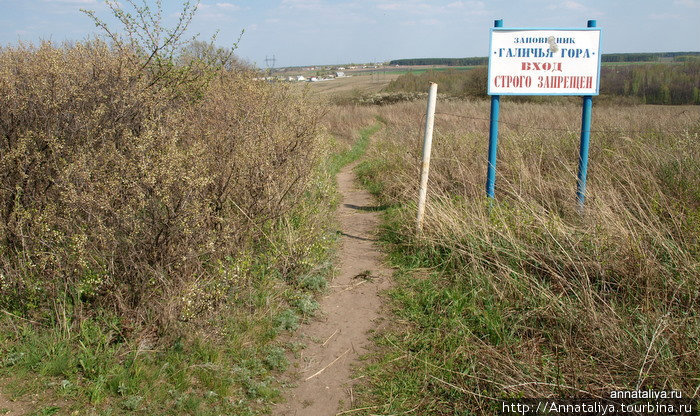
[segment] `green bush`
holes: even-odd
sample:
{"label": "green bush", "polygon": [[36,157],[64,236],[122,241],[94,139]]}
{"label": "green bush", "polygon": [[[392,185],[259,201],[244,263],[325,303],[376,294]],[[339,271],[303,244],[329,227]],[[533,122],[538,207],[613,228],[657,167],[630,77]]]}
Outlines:
{"label": "green bush", "polygon": [[477,67],[470,70],[466,70],[428,71],[417,75],[412,73],[408,73],[400,76],[389,84],[385,89],[388,92],[399,93],[397,92],[412,93],[425,93],[430,82],[434,82],[438,84],[438,92],[449,96],[458,97],[486,97],[487,73],[487,67]]}

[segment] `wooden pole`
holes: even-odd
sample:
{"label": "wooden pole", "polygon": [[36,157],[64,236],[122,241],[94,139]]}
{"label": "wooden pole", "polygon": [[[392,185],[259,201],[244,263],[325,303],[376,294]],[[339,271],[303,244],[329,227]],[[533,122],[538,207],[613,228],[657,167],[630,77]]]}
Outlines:
{"label": "wooden pole", "polygon": [[419,193],[417,220],[417,230],[419,233],[422,229],[427,193],[427,187],[433,131],[435,110],[436,106],[437,84],[431,82],[429,91],[423,147],[421,169],[421,173]]}

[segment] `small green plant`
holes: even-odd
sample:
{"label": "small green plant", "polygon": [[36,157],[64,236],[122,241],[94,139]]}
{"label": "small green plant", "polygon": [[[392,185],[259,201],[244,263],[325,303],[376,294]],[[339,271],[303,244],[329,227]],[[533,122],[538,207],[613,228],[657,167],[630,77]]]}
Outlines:
{"label": "small green plant", "polygon": [[311,295],[307,294],[300,294],[291,301],[292,305],[305,317],[309,316],[313,316],[319,307],[319,304],[315,301]]}
{"label": "small green plant", "polygon": [[287,367],[289,363],[286,357],[284,349],[276,346],[272,346],[267,349],[264,357],[263,361],[267,368],[277,371],[284,371]]}
{"label": "small green plant", "polygon": [[122,406],[127,410],[132,411],[136,411],[139,409],[140,405],[143,400],[142,396],[133,395],[135,396],[130,396],[125,399],[122,403]]}
{"label": "small green plant", "polygon": [[299,279],[299,287],[304,290],[315,292],[319,292],[324,290],[327,285],[327,280],[325,276],[315,273],[303,275]]}
{"label": "small green plant", "polygon": [[299,324],[299,318],[297,314],[294,310],[290,309],[286,309],[279,314],[276,318],[276,323],[278,328],[282,330],[294,331],[298,328]]}
{"label": "small green plant", "polygon": [[49,406],[41,409],[31,414],[30,416],[50,416],[58,413],[61,409],[60,407],[54,406]]}

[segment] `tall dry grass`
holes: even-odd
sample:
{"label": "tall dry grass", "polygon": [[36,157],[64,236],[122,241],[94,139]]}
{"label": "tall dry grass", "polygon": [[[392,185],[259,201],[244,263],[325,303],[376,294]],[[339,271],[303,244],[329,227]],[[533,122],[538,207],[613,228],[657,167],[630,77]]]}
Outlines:
{"label": "tall dry grass", "polygon": [[397,289],[397,314],[410,323],[406,332],[394,334],[395,361],[387,363],[386,374],[418,373],[415,380],[424,380],[411,397],[393,397],[401,405],[393,410],[416,408],[431,414],[452,414],[456,411],[486,412],[494,403],[486,397],[525,397],[593,395],[606,397],[611,390],[641,388],[678,389],[687,397],[697,397],[700,386],[700,315],[700,110],[696,107],[594,107],[585,214],[579,215],[575,199],[581,107],[573,104],[523,104],[508,102],[502,104],[495,205],[487,203],[484,190],[488,136],[488,101],[438,103],[429,185],[429,197],[423,234],[415,235],[415,203],[419,174],[424,104],[407,103],[377,108],[387,127],[379,133],[359,176],[387,202],[399,206],[389,213],[385,238],[396,246],[404,264],[421,267],[434,276],[429,282],[407,281],[413,289]]}
{"label": "tall dry grass", "polygon": [[352,145],[356,139],[357,131],[371,124],[375,121],[376,112],[374,108],[358,105],[338,105],[328,104],[324,111],[324,116],[321,121],[325,131],[332,135],[338,141],[338,145],[348,147]]}
{"label": "tall dry grass", "polygon": [[246,70],[214,70],[204,66],[170,67],[154,74],[143,66],[139,57],[124,49],[112,49],[98,40],[59,46],[46,42],[37,47],[22,45],[0,49],[0,292],[0,308],[62,323],[88,315],[101,308],[116,312],[130,325],[152,324],[160,328],[213,308],[241,286],[235,271],[236,256],[265,237],[264,225],[288,212],[306,190],[317,162],[317,106],[300,94],[282,86],[256,82]]}

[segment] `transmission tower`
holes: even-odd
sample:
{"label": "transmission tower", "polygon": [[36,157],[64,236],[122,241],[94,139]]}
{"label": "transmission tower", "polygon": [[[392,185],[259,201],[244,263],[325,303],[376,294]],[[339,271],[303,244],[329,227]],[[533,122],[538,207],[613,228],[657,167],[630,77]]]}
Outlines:
{"label": "transmission tower", "polygon": [[275,68],[276,60],[274,53],[270,59],[268,56],[266,56],[265,61],[269,74],[271,75]]}

